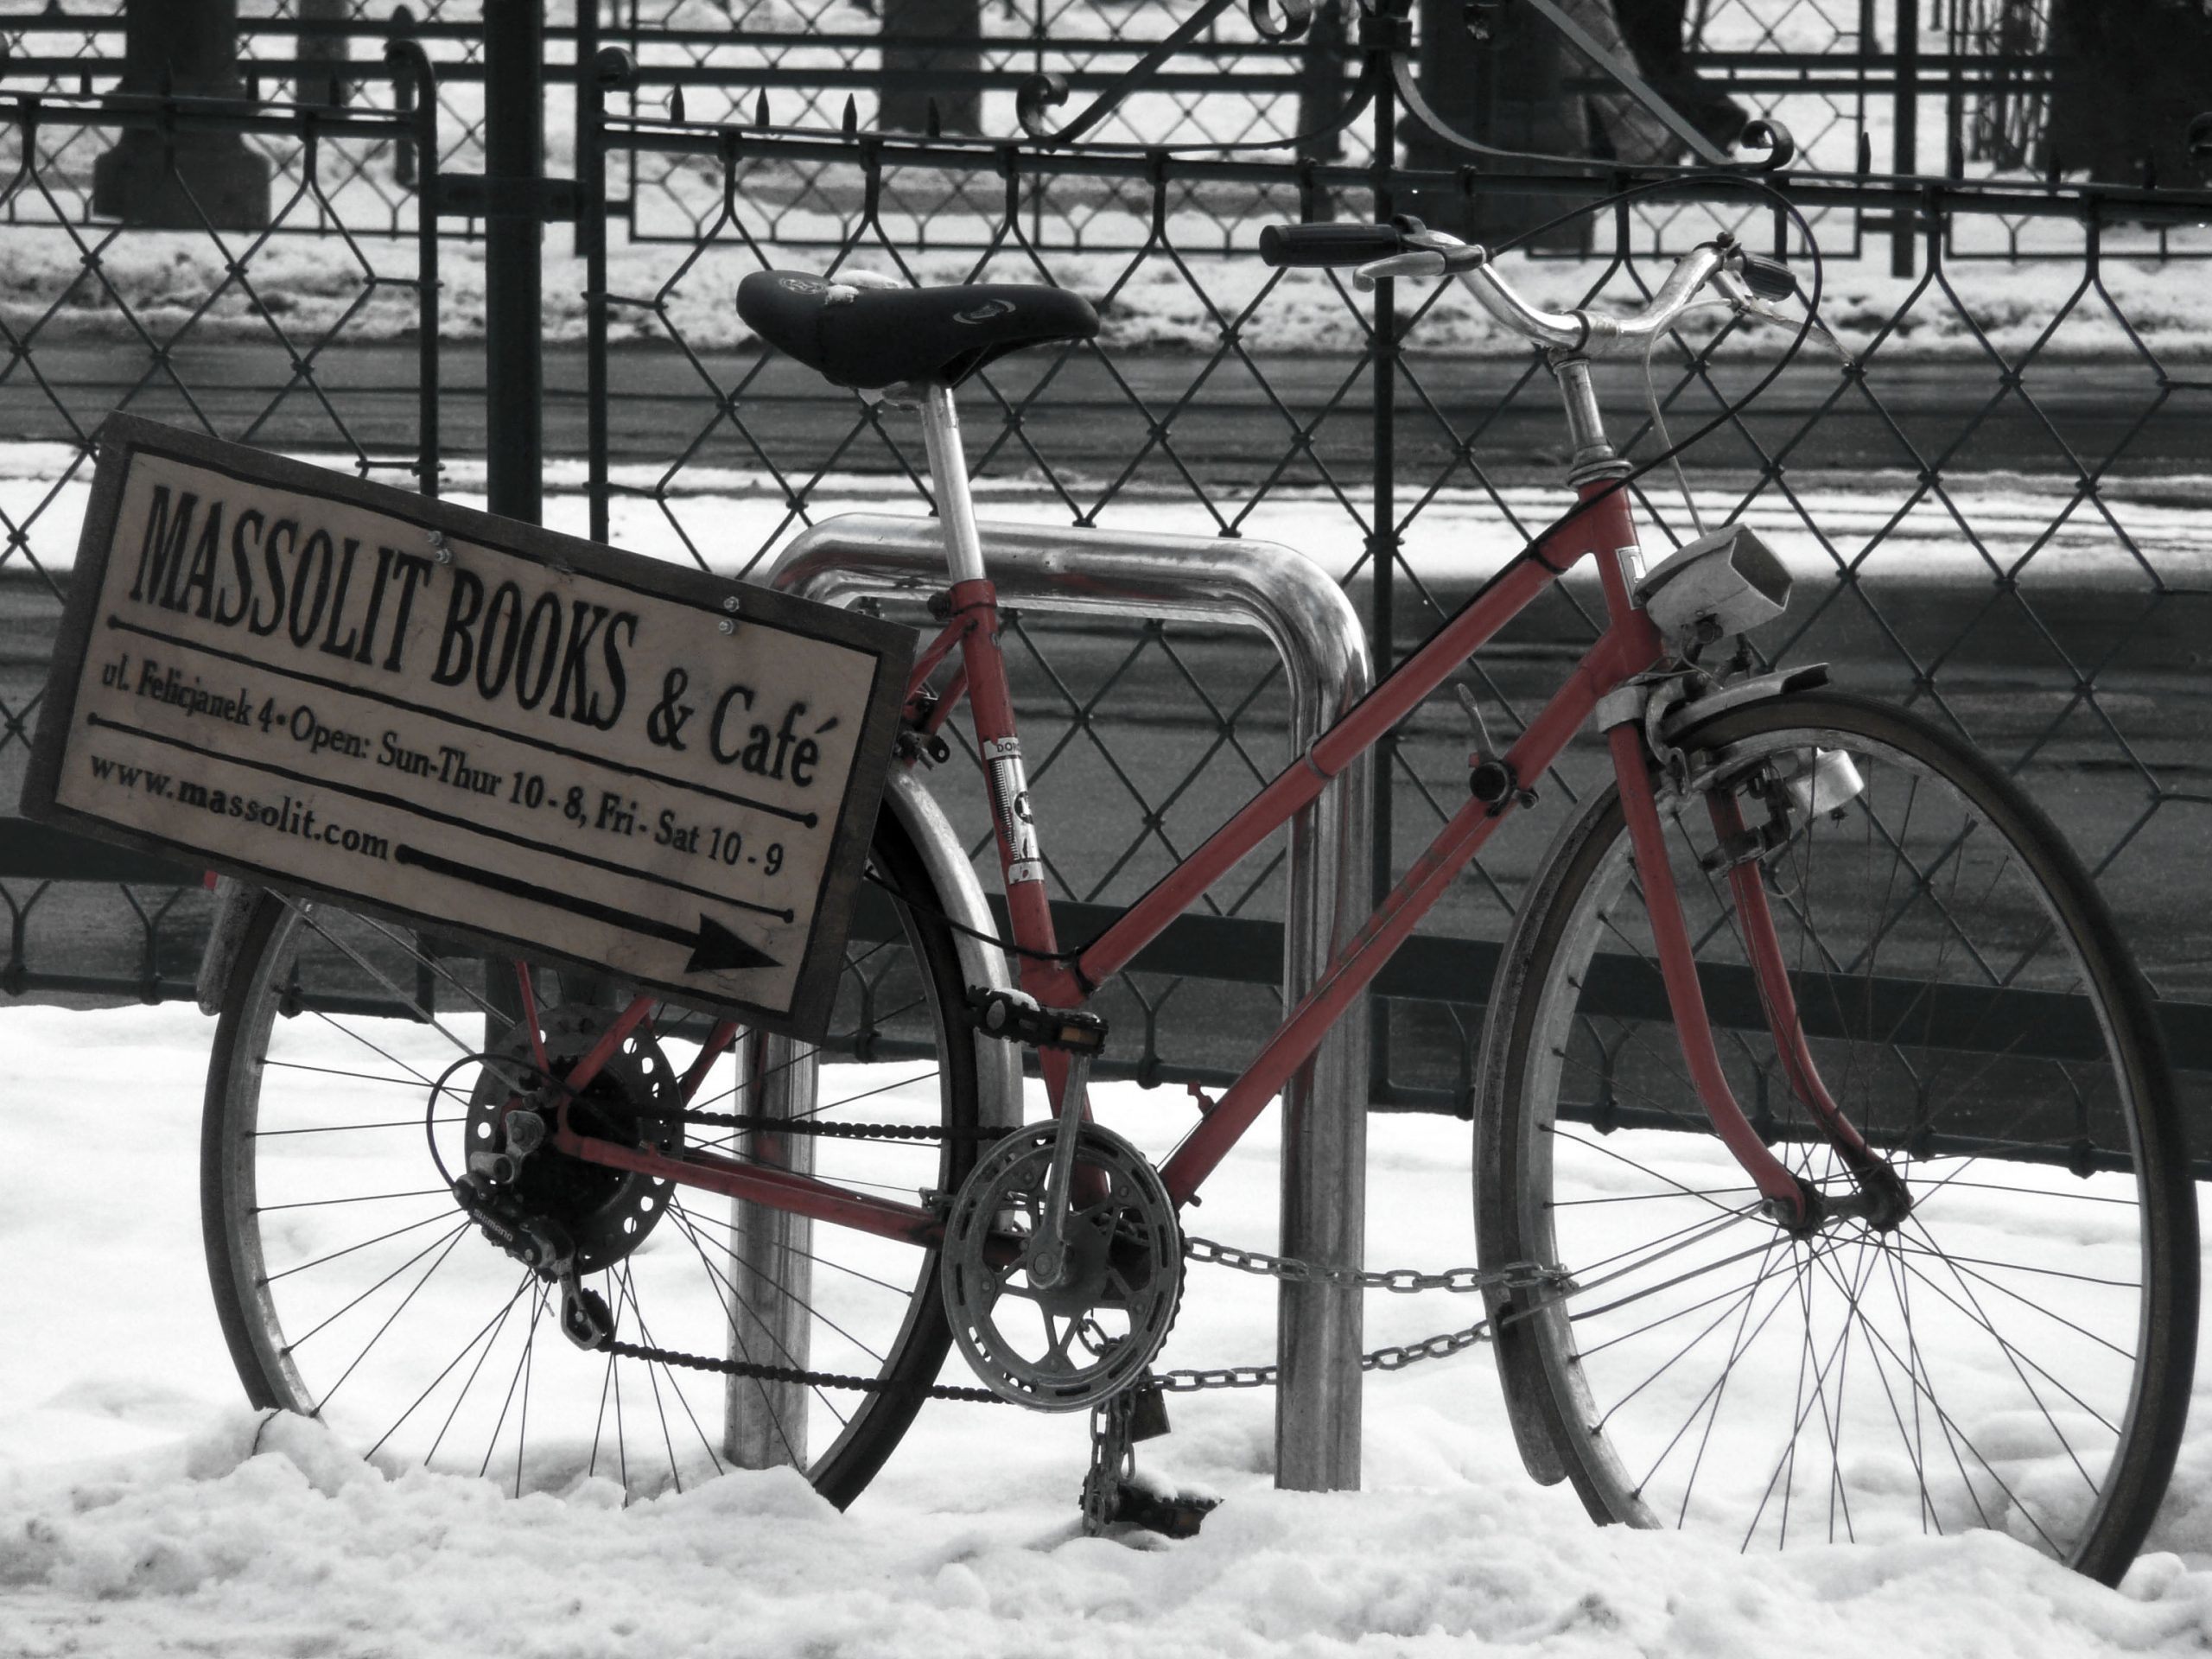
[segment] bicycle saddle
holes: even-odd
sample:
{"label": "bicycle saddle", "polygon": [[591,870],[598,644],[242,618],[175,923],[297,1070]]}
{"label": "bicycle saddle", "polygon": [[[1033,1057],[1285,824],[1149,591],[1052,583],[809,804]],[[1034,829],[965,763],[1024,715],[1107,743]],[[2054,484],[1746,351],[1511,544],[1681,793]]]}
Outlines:
{"label": "bicycle saddle", "polygon": [[1092,339],[1099,329],[1097,313],[1084,298],[1066,290],[1042,285],[988,284],[903,288],[849,286],[814,276],[763,270],[744,277],[736,297],[739,315],[763,340],[840,385],[869,391],[915,380],[956,385],[985,365],[1020,347],[1053,341]]}

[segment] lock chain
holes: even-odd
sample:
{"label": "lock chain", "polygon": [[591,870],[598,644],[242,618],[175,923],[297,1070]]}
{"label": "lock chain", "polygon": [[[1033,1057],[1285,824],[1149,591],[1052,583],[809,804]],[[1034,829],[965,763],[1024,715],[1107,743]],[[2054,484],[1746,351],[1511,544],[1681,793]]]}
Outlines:
{"label": "lock chain", "polygon": [[[1410,1268],[1370,1270],[1335,1267],[1187,1236],[1183,1243],[1185,1259],[1287,1282],[1412,1294],[1433,1290],[1464,1294],[1491,1289],[1541,1289],[1564,1294],[1574,1287],[1565,1270],[1523,1262],[1493,1269],[1464,1267],[1431,1274]],[[865,1392],[918,1393],[927,1398],[1007,1404],[986,1389],[940,1384],[921,1385],[685,1352],[617,1339],[610,1332],[593,1332],[598,1339],[579,1344],[633,1359],[747,1378]],[[995,1127],[950,1131],[939,1126],[832,1123],[734,1113],[684,1111],[668,1115],[689,1124],[854,1139],[940,1141],[955,1138],[997,1140],[1008,1132]],[[1280,1382],[1280,1366],[1270,1364],[1179,1369],[1147,1374],[1123,1393],[1180,1394],[1273,1386]],[[1361,1371],[1395,1371],[1421,1361],[1451,1357],[1488,1338],[1487,1318],[1470,1326],[1368,1351],[1360,1357]]]}

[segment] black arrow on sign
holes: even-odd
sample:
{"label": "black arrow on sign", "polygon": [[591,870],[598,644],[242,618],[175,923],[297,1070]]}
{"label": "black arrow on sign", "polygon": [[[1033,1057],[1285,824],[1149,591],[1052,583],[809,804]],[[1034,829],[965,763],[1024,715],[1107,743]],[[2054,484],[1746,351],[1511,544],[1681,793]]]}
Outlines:
{"label": "black arrow on sign", "polygon": [[776,959],[702,912],[695,930],[688,930],[512,877],[469,866],[402,843],[394,848],[394,861],[497,892],[565,911],[613,926],[691,948],[692,954],[683,970],[689,973],[730,971],[781,965]]}
{"label": "black arrow on sign", "polygon": [[[645,930],[693,946],[693,953],[684,969],[690,973],[734,970],[779,965],[775,959],[702,912],[695,936],[687,939],[680,928],[648,926]],[[642,925],[634,920],[629,925]]]}

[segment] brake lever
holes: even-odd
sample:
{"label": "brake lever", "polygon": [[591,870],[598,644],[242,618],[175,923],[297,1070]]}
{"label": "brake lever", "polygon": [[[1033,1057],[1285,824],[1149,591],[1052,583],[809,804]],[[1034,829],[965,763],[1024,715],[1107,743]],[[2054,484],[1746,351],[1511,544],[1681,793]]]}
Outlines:
{"label": "brake lever", "polygon": [[1448,268],[1445,254],[1437,251],[1418,250],[1401,253],[1363,264],[1354,270],[1355,288],[1363,292],[1371,291],[1379,281],[1402,276],[1443,276]]}
{"label": "brake lever", "polygon": [[1725,269],[1714,273],[1713,285],[1738,317],[1749,321],[1762,321],[1795,330],[1803,326],[1808,334],[1833,351],[1847,367],[1855,365],[1855,359],[1834,334],[1815,315],[1794,316],[1778,305],[1751,292],[1738,276]]}

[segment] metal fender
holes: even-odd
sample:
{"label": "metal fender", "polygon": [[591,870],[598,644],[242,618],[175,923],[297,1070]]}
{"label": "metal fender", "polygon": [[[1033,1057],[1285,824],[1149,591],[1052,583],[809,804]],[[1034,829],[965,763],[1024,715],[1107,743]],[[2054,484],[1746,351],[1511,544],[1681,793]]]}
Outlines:
{"label": "metal fender", "polygon": [[[1518,1154],[1503,1144],[1505,1116],[1499,1110],[1511,1039],[1509,1024],[1525,997],[1540,992],[1532,981],[1534,939],[1559,897],[1568,870],[1592,838],[1611,827],[1618,791],[1611,785],[1594,792],[1549,848],[1524,893],[1503,945],[1486,1004],[1476,1072],[1475,1151],[1478,1169],[1497,1169]],[[1495,1357],[1516,1445],[1529,1475],[1543,1484],[1557,1484],[1567,1473],[1555,1449],[1553,1397],[1536,1346],[1511,1323],[1496,1323],[1510,1309],[1506,1292],[1484,1293],[1493,1322]],[[1824,664],[1760,676],[1675,704],[1662,715],[1660,723],[1662,736],[1670,742],[1721,713],[1816,689],[1828,683]],[[1476,1217],[1481,1258],[1485,1265],[1502,1259],[1503,1218],[1482,1213],[1479,1203]]]}
{"label": "metal fender", "polygon": [[[910,770],[897,768],[886,790],[883,810],[893,815],[912,836],[945,916],[957,925],[953,937],[967,986],[1013,989],[1014,983],[1005,952],[997,943],[998,929],[972,865],[955,830],[934,799]],[[986,1126],[1013,1128],[1022,1122],[1022,1076],[1020,1049],[1015,1046],[976,1033],[979,1122]]]}

